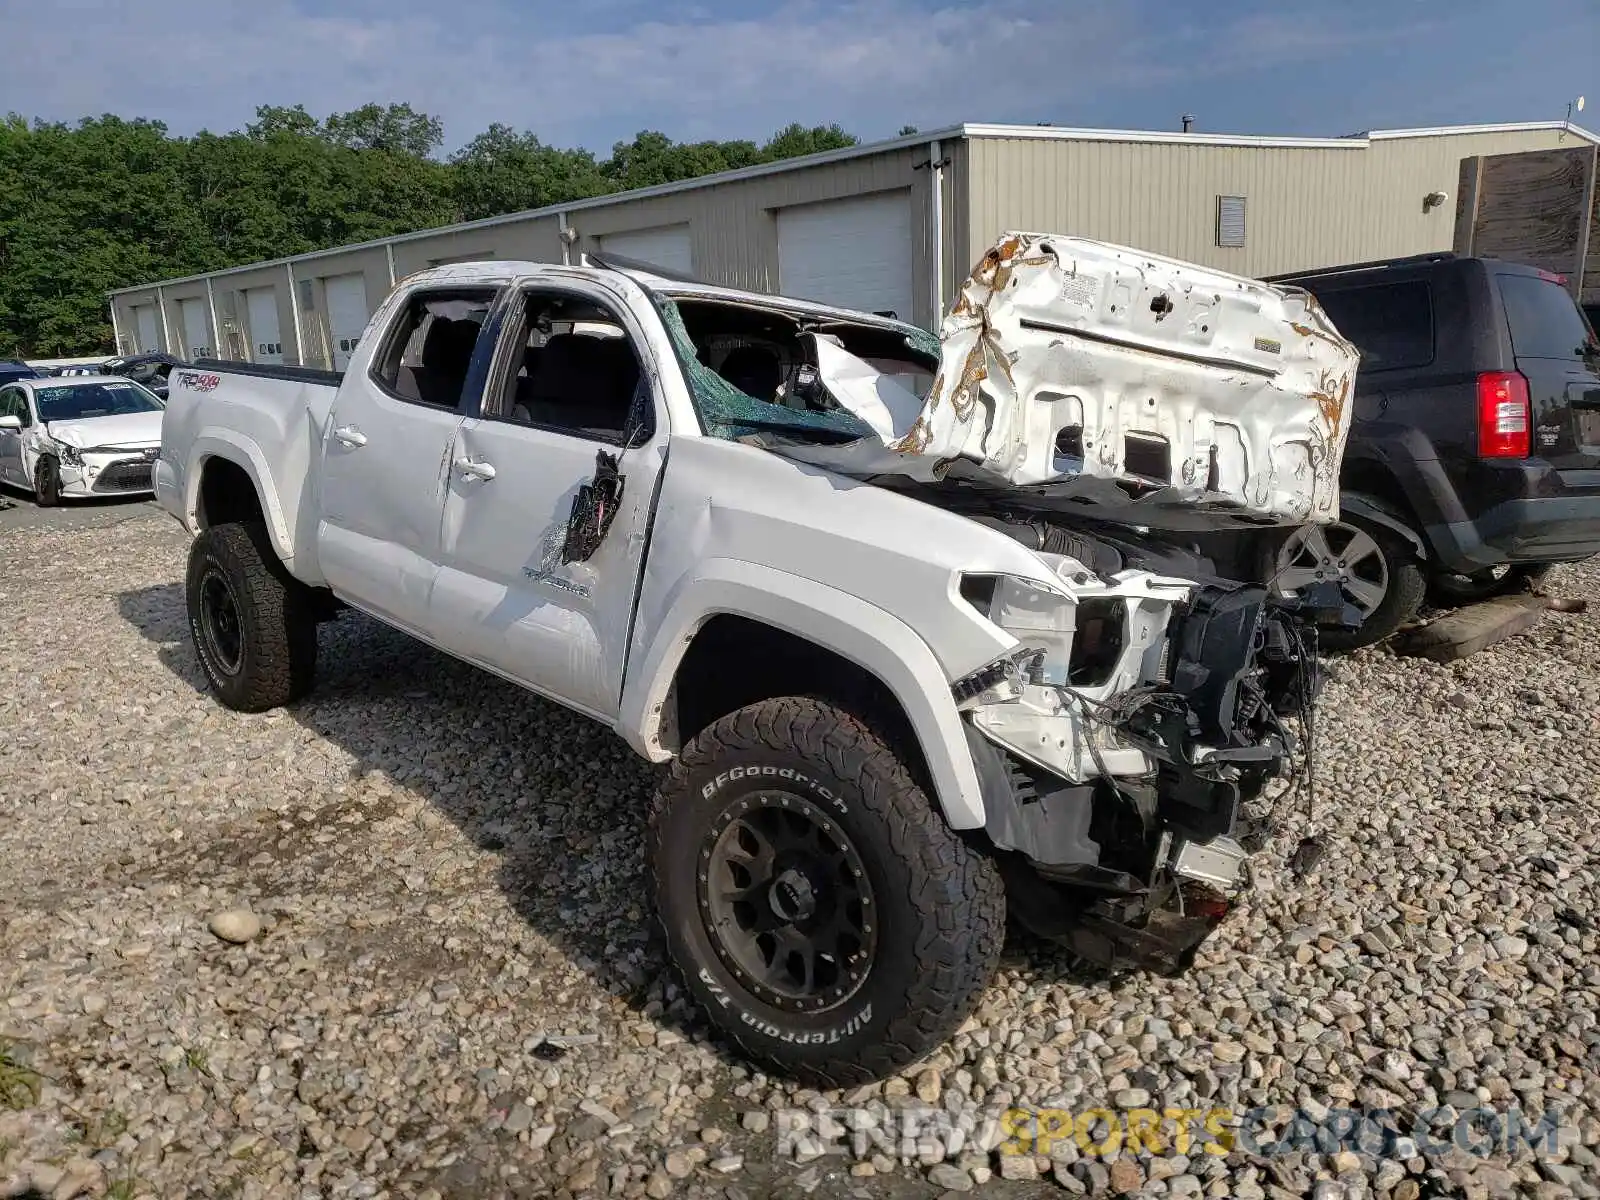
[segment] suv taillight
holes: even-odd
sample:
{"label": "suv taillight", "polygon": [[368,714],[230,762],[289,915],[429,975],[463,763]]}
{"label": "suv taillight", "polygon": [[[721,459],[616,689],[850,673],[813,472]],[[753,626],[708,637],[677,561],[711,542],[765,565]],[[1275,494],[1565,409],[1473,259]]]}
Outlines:
{"label": "suv taillight", "polygon": [[1480,458],[1527,458],[1530,450],[1531,406],[1528,382],[1520,372],[1487,372],[1477,377],[1478,413],[1478,452]]}

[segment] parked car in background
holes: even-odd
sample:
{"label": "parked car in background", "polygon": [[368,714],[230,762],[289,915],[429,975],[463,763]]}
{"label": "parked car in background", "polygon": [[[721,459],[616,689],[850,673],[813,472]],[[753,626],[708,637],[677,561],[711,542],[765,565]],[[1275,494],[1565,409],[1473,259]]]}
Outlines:
{"label": "parked car in background", "polygon": [[40,506],[53,506],[65,498],[132,494],[152,491],[152,470],[159,453],[164,405],[158,397],[132,380],[94,375],[41,379],[19,379],[0,387],[0,482],[31,490]]}
{"label": "parked car in background", "polygon": [[183,361],[169,354],[157,352],[110,358],[99,367],[103,373],[133,380],[164,399],[168,394],[168,382],[171,371],[176,367],[183,365]]}
{"label": "parked car in background", "polygon": [[1292,592],[1310,582],[1335,577],[1364,618],[1358,630],[1328,630],[1323,639],[1339,648],[1369,644],[1390,635],[1413,616],[1427,595],[1442,604],[1467,602],[1537,583],[1551,564],[1600,554],[1600,347],[1588,322],[1559,277],[1531,267],[1446,253],[1322,269],[1271,279],[1310,290],[1336,325],[1362,352],[1354,393],[1355,412],[1341,470],[1341,520],[1332,526],[1308,526],[1282,546],[1270,567],[1282,589]]}
{"label": "parked car in background", "polygon": [[40,374],[36,369],[26,363],[15,360],[0,360],[0,386],[18,379],[39,378]]}

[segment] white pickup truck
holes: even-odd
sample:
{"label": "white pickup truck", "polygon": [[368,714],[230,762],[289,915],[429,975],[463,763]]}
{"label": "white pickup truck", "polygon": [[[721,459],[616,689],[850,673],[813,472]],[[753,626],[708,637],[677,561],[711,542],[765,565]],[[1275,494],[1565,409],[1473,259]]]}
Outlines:
{"label": "white pickup truck", "polygon": [[610,726],[646,759],[675,764],[649,809],[651,887],[669,946],[693,994],[730,1038],[765,1066],[826,1086],[868,1081],[907,1066],[955,1030],[993,975],[1008,913],[1100,964],[1180,971],[1224,914],[1241,878],[1238,814],[1295,755],[1288,719],[1304,716],[1315,690],[1297,602],[1222,576],[1196,537],[1284,537],[1301,521],[1332,519],[1354,353],[1302,294],[1094,242],[1026,235],[1006,239],[983,260],[938,337],[886,318],[688,281],[617,264],[468,263],[406,278],[377,311],[343,375],[206,361],[173,373],[155,482],[158,500],[194,533],[186,592],[198,658],[223,703],[250,712],[296,701],[312,686],[319,622],[346,604]]}

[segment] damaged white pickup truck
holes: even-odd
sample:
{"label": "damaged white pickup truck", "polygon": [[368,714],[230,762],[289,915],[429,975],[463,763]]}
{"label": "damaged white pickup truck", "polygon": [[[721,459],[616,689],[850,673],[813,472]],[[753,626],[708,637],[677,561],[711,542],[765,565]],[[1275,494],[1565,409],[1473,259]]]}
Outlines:
{"label": "damaged white pickup truck", "polygon": [[1313,666],[1297,605],[1225,574],[1200,541],[1284,537],[1299,523],[1332,518],[1356,355],[1305,295],[1121,248],[1062,237],[1010,235],[984,258],[937,337],[892,320],[606,264],[471,263],[406,278],[377,312],[344,374],[210,362],[174,373],[155,483],[159,500],[195,534],[186,586],[198,658],[222,702],[248,712],[295,701],[311,687],[319,622],[345,603],[611,726],[643,757],[674,764],[650,811],[649,868],[667,942],[693,994],[727,1035],[764,1065],[823,1085],[869,1081],[906,1066],[955,1030],[993,974],[1008,912],[1099,964],[1179,971],[1226,912],[1245,854],[1232,835],[1241,808],[1296,759],[1292,724],[1311,705]]}

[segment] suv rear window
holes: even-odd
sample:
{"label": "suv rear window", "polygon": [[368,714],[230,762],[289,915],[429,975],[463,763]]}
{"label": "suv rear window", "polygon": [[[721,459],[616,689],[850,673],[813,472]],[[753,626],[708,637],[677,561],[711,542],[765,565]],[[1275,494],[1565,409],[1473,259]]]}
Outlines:
{"label": "suv rear window", "polygon": [[1425,366],[1434,360],[1434,335],[1431,290],[1425,281],[1409,281],[1318,292],[1315,296],[1341,333],[1361,350],[1360,371],[1381,370]]}
{"label": "suv rear window", "polygon": [[1515,355],[1520,358],[1581,360],[1585,347],[1594,340],[1582,313],[1569,293],[1556,281],[1535,275],[1499,274],[1498,280]]}

